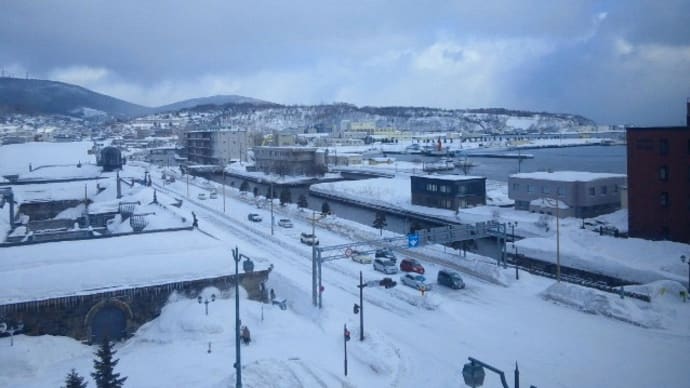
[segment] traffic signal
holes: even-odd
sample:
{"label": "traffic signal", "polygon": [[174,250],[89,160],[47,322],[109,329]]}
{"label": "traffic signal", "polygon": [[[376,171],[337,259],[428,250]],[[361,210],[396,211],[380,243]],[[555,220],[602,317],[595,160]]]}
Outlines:
{"label": "traffic signal", "polygon": [[360,309],[360,306],[358,304],[354,304],[353,308],[353,312],[354,314],[358,314]]}

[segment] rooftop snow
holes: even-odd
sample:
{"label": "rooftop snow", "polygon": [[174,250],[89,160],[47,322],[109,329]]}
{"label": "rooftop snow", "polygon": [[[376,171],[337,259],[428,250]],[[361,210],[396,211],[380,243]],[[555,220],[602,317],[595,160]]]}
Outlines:
{"label": "rooftop snow", "polygon": [[574,182],[578,181],[583,182],[587,182],[600,179],[613,178],[626,178],[627,176],[623,174],[605,173],[599,173],[580,171],[563,171],[545,172],[539,172],[521,173],[510,175],[511,178],[535,179],[562,182]]}

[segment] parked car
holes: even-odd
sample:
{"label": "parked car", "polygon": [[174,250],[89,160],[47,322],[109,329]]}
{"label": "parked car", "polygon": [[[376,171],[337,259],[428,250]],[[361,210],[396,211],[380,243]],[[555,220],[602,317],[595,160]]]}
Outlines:
{"label": "parked car", "polygon": [[210,192],[209,197],[211,199],[216,199],[218,196],[217,192],[214,190]]}
{"label": "parked car", "polygon": [[424,274],[425,273],[425,269],[424,268],[417,260],[409,258],[404,258],[400,263],[400,270],[406,272],[416,272],[420,274]]}
{"label": "parked car", "polygon": [[375,257],[378,258],[384,258],[388,259],[393,262],[394,265],[397,261],[397,258],[393,252],[390,248],[383,248],[381,249],[377,249],[375,253]]}
{"label": "parked car", "polygon": [[458,272],[447,270],[440,270],[437,276],[437,280],[438,284],[455,289],[461,289],[465,288],[465,284],[462,278]]}
{"label": "parked car", "polygon": [[291,228],[293,227],[293,223],[288,219],[279,219],[278,224],[280,226],[286,228]]}
{"label": "parked car", "polygon": [[408,274],[401,276],[401,281],[403,284],[418,290],[422,290],[427,291],[431,290],[431,284],[426,283],[426,279],[423,275]]}
{"label": "parked car", "polygon": [[317,237],[313,234],[309,233],[301,233],[300,238],[301,243],[312,246],[313,245],[319,245],[319,241]]}
{"label": "parked car", "polygon": [[260,222],[262,221],[262,217],[259,214],[255,213],[250,213],[248,216],[248,220],[254,222]]}
{"label": "parked car", "polygon": [[351,257],[353,261],[363,264],[371,264],[372,262],[372,258],[370,255],[359,252],[360,251],[353,250],[352,253]]}
{"label": "parked car", "polygon": [[398,272],[398,268],[396,266],[395,262],[389,259],[379,257],[374,259],[373,264],[373,269],[382,272],[386,274],[394,274]]}
{"label": "parked car", "polygon": [[206,193],[199,193],[197,197],[200,200],[206,200],[207,198],[207,197]]}

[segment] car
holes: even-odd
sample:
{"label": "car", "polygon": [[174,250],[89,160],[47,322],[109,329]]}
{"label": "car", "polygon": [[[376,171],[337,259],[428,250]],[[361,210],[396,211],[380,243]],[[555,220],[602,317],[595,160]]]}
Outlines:
{"label": "car", "polygon": [[437,277],[437,283],[444,286],[454,289],[461,289],[465,288],[465,284],[462,278],[458,272],[449,270],[439,270]]}
{"label": "car", "polygon": [[373,264],[373,269],[382,272],[386,274],[394,274],[398,273],[398,269],[396,266],[395,262],[389,259],[379,257],[374,259]]}
{"label": "car", "polygon": [[420,290],[427,291],[431,290],[431,285],[426,282],[426,278],[421,275],[412,274],[408,273],[401,277],[401,281],[404,285]]}
{"label": "car", "polygon": [[254,222],[260,222],[262,221],[262,217],[259,214],[255,213],[251,213],[249,214],[248,215],[248,220]]}
{"label": "car", "polygon": [[207,197],[206,193],[199,193],[197,197],[200,200],[206,200],[207,198]]}
{"label": "car", "polygon": [[319,245],[319,241],[317,237],[313,234],[309,233],[301,233],[300,238],[301,243],[312,246],[315,245]]}
{"label": "car", "polygon": [[371,264],[372,262],[372,258],[369,254],[365,254],[356,250],[352,250],[351,259],[356,262],[363,264]]}
{"label": "car", "polygon": [[212,199],[216,199],[218,196],[217,192],[214,190],[209,193],[209,198]]}
{"label": "car", "polygon": [[425,269],[424,268],[417,260],[409,258],[404,258],[400,263],[400,270],[406,272],[416,272],[420,274],[424,274],[425,273]]}
{"label": "car", "polygon": [[394,265],[397,261],[397,258],[393,252],[390,248],[382,248],[376,250],[375,255],[376,258],[383,258],[388,259],[393,262]]}
{"label": "car", "polygon": [[293,227],[293,223],[288,219],[279,219],[278,223],[278,227],[279,226],[286,228],[291,228]]}

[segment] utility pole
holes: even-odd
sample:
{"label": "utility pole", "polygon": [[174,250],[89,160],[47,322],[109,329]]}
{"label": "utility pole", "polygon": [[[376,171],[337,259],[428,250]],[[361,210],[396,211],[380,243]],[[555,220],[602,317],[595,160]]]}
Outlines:
{"label": "utility pole", "polygon": [[271,181],[270,188],[270,200],[271,220],[271,234],[273,237],[274,233],[274,219],[273,204],[274,192],[273,181]]}
{"label": "utility pole", "polygon": [[233,252],[233,256],[235,263],[235,303],[236,321],[235,330],[236,352],[236,361],[234,366],[236,370],[236,388],[242,388],[241,371],[241,363],[240,340],[240,326],[241,324],[239,316],[239,283],[238,264],[240,260],[240,254],[237,245]]}
{"label": "utility pole", "polygon": [[347,328],[347,326],[345,323],[344,328],[344,374],[346,377],[348,372],[347,351],[347,343],[350,339],[350,333]]}
{"label": "utility pole", "polygon": [[226,183],[225,176],[225,170],[224,167],[222,172],[223,176],[223,194],[222,192],[223,198],[223,211],[225,215],[226,209],[226,198],[225,187]]}

